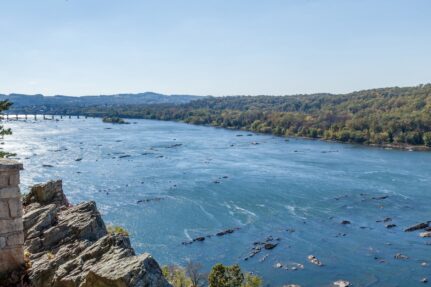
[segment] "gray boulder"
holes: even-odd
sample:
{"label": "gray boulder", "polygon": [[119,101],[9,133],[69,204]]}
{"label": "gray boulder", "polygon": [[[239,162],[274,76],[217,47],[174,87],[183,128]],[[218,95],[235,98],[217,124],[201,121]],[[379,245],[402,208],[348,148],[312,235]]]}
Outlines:
{"label": "gray boulder", "polygon": [[128,237],[122,234],[108,234],[106,227],[95,203],[91,201],[79,204],[75,206],[70,206],[62,190],[61,181],[34,186],[23,202],[25,212],[23,219],[25,234],[25,248],[28,252],[27,256],[31,263],[28,273],[31,284],[36,287],[85,287],[94,286],[101,287],[116,286],[147,287],[153,286],[160,287],[170,286],[164,277],[158,264],[149,254],[143,254],[136,256]]}

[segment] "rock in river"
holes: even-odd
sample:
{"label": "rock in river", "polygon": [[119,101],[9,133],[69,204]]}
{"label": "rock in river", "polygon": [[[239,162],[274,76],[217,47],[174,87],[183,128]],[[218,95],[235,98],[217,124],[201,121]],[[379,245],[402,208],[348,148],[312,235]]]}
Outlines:
{"label": "rock in river", "polygon": [[268,243],[270,242],[264,244],[264,248],[268,250],[274,249],[278,244],[279,243]]}
{"label": "rock in river", "polygon": [[313,255],[309,255],[307,258],[310,262],[311,263],[319,266],[323,266],[322,262]]}
{"label": "rock in river", "polygon": [[430,222],[428,221],[429,222],[424,222],[416,224],[405,229],[404,231],[406,232],[410,232],[418,230],[427,228],[428,227]]}
{"label": "rock in river", "polygon": [[347,287],[351,286],[349,281],[341,280],[337,280],[339,281],[335,281],[333,284],[334,286],[341,287]]}

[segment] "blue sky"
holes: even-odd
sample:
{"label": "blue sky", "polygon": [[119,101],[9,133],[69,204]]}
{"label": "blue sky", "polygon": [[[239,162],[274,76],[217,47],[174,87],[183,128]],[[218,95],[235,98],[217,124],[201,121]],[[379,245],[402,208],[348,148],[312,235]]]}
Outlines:
{"label": "blue sky", "polygon": [[392,86],[407,86],[431,82],[431,1],[425,0],[224,0],[157,0],[151,1],[109,0],[2,0],[0,6],[0,93],[31,93],[81,95],[152,91],[169,94],[224,95],[245,94],[249,95],[266,94],[278,95],[302,93],[327,92],[339,93],[368,88]]}

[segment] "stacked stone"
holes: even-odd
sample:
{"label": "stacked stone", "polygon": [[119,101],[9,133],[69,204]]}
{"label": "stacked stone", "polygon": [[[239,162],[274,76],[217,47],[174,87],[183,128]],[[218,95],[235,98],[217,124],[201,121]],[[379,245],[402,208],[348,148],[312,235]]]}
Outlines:
{"label": "stacked stone", "polygon": [[19,188],[19,173],[23,168],[22,164],[12,160],[4,159],[0,159],[0,274],[4,274],[17,269],[24,264],[23,246],[24,240],[22,213],[21,196]]}

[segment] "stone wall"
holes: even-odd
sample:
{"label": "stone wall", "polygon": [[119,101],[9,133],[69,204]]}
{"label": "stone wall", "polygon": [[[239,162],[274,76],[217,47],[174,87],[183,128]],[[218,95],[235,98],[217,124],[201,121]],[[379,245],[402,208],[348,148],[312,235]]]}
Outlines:
{"label": "stone wall", "polygon": [[22,213],[21,196],[19,188],[19,174],[23,167],[19,162],[6,159],[0,159],[0,275],[19,268],[24,262],[23,245],[24,239]]}

